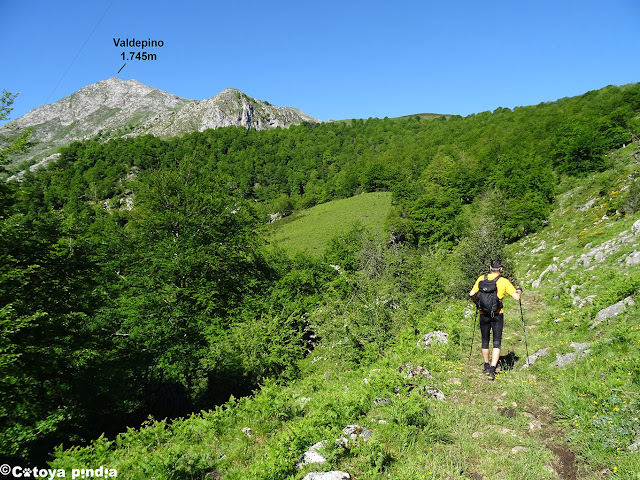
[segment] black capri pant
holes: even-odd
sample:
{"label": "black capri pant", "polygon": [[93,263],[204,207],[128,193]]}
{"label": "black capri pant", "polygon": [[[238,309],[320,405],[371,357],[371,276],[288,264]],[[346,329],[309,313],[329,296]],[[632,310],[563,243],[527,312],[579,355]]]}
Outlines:
{"label": "black capri pant", "polygon": [[480,325],[482,349],[488,349],[489,347],[490,333],[493,332],[493,348],[501,348],[501,344],[504,322],[504,313],[500,313],[493,316],[481,314],[480,317]]}

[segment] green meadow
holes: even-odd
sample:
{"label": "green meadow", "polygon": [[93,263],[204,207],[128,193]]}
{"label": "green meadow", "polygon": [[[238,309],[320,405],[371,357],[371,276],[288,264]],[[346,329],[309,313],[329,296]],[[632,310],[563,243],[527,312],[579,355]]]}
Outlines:
{"label": "green meadow", "polygon": [[330,239],[346,232],[356,225],[360,225],[375,234],[383,235],[385,231],[385,222],[391,208],[391,194],[387,192],[362,193],[362,194],[349,198],[328,202],[294,214],[276,221],[265,228],[270,245],[280,247],[292,254],[304,252],[317,256],[322,254]]}

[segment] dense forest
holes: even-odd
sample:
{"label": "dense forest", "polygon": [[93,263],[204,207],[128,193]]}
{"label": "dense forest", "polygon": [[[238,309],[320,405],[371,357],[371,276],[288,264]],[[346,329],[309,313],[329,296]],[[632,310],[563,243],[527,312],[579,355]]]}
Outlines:
{"label": "dense forest", "polygon": [[[0,310],[2,359],[0,363],[0,449],[9,459],[41,461],[57,444],[79,443],[139,425],[146,417],[177,417],[249,393],[268,378],[285,382],[298,376],[297,362],[323,337],[344,335],[357,347],[353,362],[361,362],[383,350],[391,337],[392,308],[381,304],[362,316],[354,308],[358,301],[367,305],[376,280],[387,275],[418,308],[427,309],[445,295],[463,295],[468,286],[462,280],[456,290],[433,271],[445,252],[458,252],[449,274],[467,280],[482,270],[491,256],[502,254],[505,245],[544,227],[558,183],[608,168],[608,152],[640,136],[640,84],[606,88],[554,102],[459,117],[354,120],[263,131],[223,128],[162,140],[151,136],[78,142],[62,149],[60,159],[15,181],[0,183]],[[387,221],[388,235],[378,240],[358,226],[330,243],[322,257],[292,255],[265,242],[262,230],[271,213],[287,214],[325,202],[373,191],[392,191],[393,209]],[[326,305],[326,317],[310,323],[307,312],[319,305]],[[331,323],[330,312],[349,313],[349,322],[339,328]],[[622,202],[609,208],[624,210]]]}

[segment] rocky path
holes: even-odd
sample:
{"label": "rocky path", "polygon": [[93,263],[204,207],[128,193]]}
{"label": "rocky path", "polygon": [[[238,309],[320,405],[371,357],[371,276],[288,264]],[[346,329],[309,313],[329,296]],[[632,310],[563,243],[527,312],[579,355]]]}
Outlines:
{"label": "rocky path", "polygon": [[[534,458],[543,463],[542,468],[546,479],[576,480],[582,478],[595,478],[585,465],[581,465],[567,442],[567,430],[557,423],[554,414],[554,402],[547,383],[538,380],[535,369],[527,368],[526,347],[519,308],[511,303],[504,334],[501,361],[495,381],[491,381],[482,371],[482,359],[477,330],[471,360],[466,363],[466,377],[463,383],[464,388],[455,392],[448,399],[464,408],[472,408],[484,416],[486,422],[478,421],[478,428],[471,433],[471,438],[499,457],[516,459],[521,456],[525,462]],[[523,310],[528,313],[525,325],[529,346],[529,362],[533,363],[539,351],[535,334],[538,324],[537,312],[545,307],[534,293],[523,301]],[[471,473],[469,477],[475,480],[494,478],[510,478],[508,471],[499,471],[494,474],[479,470]],[[532,345],[536,351],[531,351]]]}

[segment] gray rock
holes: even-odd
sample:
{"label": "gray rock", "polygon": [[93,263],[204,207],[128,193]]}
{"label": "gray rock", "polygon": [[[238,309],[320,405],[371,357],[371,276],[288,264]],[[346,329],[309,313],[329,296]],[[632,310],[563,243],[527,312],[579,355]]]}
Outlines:
{"label": "gray rock", "polygon": [[590,323],[589,329],[593,330],[594,329],[603,322],[616,317],[622,313],[626,310],[628,306],[634,306],[635,303],[632,297],[628,297],[623,300],[601,310],[597,314],[595,320]]}
{"label": "gray rock", "polygon": [[551,347],[547,347],[539,350],[525,359],[525,365],[522,367],[525,368],[534,364],[537,359],[547,355],[548,353],[551,349]]}
{"label": "gray rock", "polygon": [[377,405],[384,404],[388,404],[392,402],[393,401],[389,398],[377,398],[373,400],[373,404],[377,406]]}
{"label": "gray rock", "polygon": [[542,423],[538,420],[533,420],[533,421],[527,424],[527,425],[529,428],[529,430],[533,431],[542,429]]}
{"label": "gray rock", "polygon": [[574,351],[563,355],[558,353],[556,360],[551,365],[560,367],[568,365],[576,361],[581,359],[592,351],[588,347],[591,345],[588,343],[576,343],[574,342],[569,345],[574,349]]}
{"label": "gray rock", "polygon": [[434,378],[427,369],[421,366],[416,366],[409,364],[400,365],[397,370],[401,373],[405,372],[404,373],[404,379],[421,378],[427,378],[432,379]]}
{"label": "gray rock", "polygon": [[532,283],[532,288],[539,288],[541,284],[544,277],[549,273],[558,271],[558,267],[555,263],[550,265],[549,265],[540,275],[536,281],[535,279]]}
{"label": "gray rock", "polygon": [[573,301],[573,305],[580,309],[582,308],[588,303],[592,304],[595,298],[597,298],[597,295],[589,295],[588,297],[582,298],[578,296],[574,297]]}
{"label": "gray rock", "polygon": [[573,352],[568,353],[563,355],[561,354],[557,354],[557,359],[550,365],[560,367],[568,365],[574,362],[577,358],[577,354]]}
{"label": "gray rock", "polygon": [[627,447],[628,450],[632,452],[636,452],[639,450],[640,446],[640,437],[638,437],[635,442],[631,445]]}
{"label": "gray rock", "polygon": [[351,478],[350,474],[345,472],[339,471],[330,471],[328,472],[311,472],[304,476],[302,480],[350,480]]}
{"label": "gray rock", "polygon": [[443,332],[439,331],[434,331],[424,335],[423,339],[420,340],[417,345],[425,348],[430,346],[435,343],[439,343],[448,344],[448,333]]}
{"label": "gray rock", "polygon": [[283,214],[281,212],[277,212],[269,215],[270,218],[268,223],[270,224],[283,218]]}
{"label": "gray rock", "polygon": [[326,441],[322,441],[315,444],[308,449],[302,456],[299,461],[297,465],[298,468],[301,468],[307,465],[315,463],[326,463],[326,459],[319,451],[327,446],[328,442]]}
{"label": "gray rock", "polygon": [[574,256],[573,255],[564,259],[560,265],[561,269],[564,269],[574,258]]}
{"label": "gray rock", "polygon": [[638,265],[640,264],[640,251],[634,251],[634,252],[627,257],[626,257],[625,261],[627,266],[631,266]]}
{"label": "gray rock", "polygon": [[442,391],[437,388],[430,386],[425,386],[423,390],[426,395],[427,396],[441,401],[445,401],[446,397]]}
{"label": "gray rock", "polygon": [[545,240],[542,240],[539,245],[535,248],[531,250],[531,253],[535,254],[542,250],[543,250],[546,248],[546,244]]}
{"label": "gray rock", "polygon": [[640,235],[640,220],[637,220],[633,225],[631,229],[632,233],[636,235]]}
{"label": "gray rock", "polygon": [[585,204],[578,208],[578,211],[584,212],[588,210],[594,205],[597,200],[597,197],[586,202]]}
{"label": "gray rock", "polygon": [[573,342],[569,345],[578,353],[584,351],[589,348],[590,344],[590,343],[587,342],[583,343],[579,343]]}
{"label": "gray rock", "polygon": [[361,427],[360,425],[355,424],[353,425],[349,425],[343,429],[343,432],[346,436],[339,437],[336,441],[336,445],[339,446],[346,447],[351,440],[356,440],[357,438],[361,438],[365,441],[368,441],[373,435],[371,431],[365,427]]}

